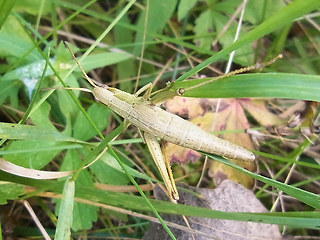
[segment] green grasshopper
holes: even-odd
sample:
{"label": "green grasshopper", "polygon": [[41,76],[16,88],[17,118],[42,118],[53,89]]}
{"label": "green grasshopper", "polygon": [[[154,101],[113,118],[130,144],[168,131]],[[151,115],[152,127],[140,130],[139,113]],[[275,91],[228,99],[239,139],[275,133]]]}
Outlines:
{"label": "green grasshopper", "polygon": [[[184,147],[193,149],[199,151],[220,155],[225,158],[246,161],[254,161],[255,157],[253,153],[244,148],[217,137],[203,130],[191,123],[174,114],[167,112],[149,100],[152,85],[148,84],[140,89],[133,95],[115,88],[109,87],[105,85],[99,86],[90,79],[80,65],[71,51],[67,44],[66,45],[73,58],[76,62],[83,73],[85,78],[93,87],[92,93],[97,101],[102,103],[124,118],[128,126],[130,123],[136,126],[141,134],[142,138],[147,145],[164,181],[169,197],[172,202],[176,202],[179,198],[170,165],[167,158],[163,154],[157,139],[158,137],[162,139]],[[144,97],[139,95],[146,91]]]}

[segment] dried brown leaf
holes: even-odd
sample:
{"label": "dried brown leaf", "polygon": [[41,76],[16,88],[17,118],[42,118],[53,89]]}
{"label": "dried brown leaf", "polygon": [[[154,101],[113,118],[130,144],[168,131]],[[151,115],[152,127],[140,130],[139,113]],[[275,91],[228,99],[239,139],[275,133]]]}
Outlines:
{"label": "dried brown leaf", "polygon": [[202,108],[201,99],[197,98],[176,97],[174,97],[174,98],[165,102],[164,106],[166,109],[168,111],[175,114],[186,117],[191,118],[204,114],[205,110]]}
{"label": "dried brown leaf", "polygon": [[0,158],[0,170],[10,173],[14,175],[35,179],[55,179],[67,176],[72,174],[74,172],[72,171],[61,171],[63,172],[46,171],[36,170],[22,167],[14,164],[5,160]]}

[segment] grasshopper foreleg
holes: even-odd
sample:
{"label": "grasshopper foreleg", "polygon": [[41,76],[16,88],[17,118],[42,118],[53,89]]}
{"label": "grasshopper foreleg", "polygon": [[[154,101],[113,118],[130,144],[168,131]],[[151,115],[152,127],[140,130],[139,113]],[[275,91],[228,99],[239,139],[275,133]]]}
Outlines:
{"label": "grasshopper foreleg", "polygon": [[152,87],[152,83],[149,83],[147,84],[138,90],[134,95],[137,97],[142,93],[145,91],[146,91],[145,95],[143,96],[146,97],[147,99],[151,97],[150,96],[152,89],[153,85]]}

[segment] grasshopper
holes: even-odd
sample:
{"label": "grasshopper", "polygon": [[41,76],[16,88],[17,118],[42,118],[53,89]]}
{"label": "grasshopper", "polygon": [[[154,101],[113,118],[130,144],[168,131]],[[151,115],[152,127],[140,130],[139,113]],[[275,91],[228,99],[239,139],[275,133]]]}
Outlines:
{"label": "grasshopper", "polygon": [[[73,58],[76,62],[87,80],[93,88],[91,92],[97,101],[102,103],[126,120],[126,125],[131,124],[135,125],[141,134],[142,138],[147,145],[164,181],[170,200],[175,203],[179,198],[170,165],[167,158],[163,154],[157,139],[158,137],[162,139],[184,147],[213,154],[220,155],[225,158],[246,161],[254,161],[255,157],[253,153],[244,148],[217,137],[201,129],[195,125],[174,114],[168,112],[153,103],[149,100],[152,84],[148,84],[143,87],[134,94],[128,93],[115,88],[104,85],[99,86],[90,79],[82,68],[66,43],[66,45]],[[147,93],[143,96],[138,96],[145,91]]]}

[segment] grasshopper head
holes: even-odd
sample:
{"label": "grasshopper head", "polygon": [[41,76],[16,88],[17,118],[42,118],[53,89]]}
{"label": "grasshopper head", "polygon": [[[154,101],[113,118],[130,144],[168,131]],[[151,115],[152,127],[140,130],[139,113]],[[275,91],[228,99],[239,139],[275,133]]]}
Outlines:
{"label": "grasshopper head", "polygon": [[109,107],[110,105],[114,105],[112,104],[114,97],[114,93],[111,92],[104,87],[95,87],[92,91],[93,94],[95,98],[95,100],[104,104]]}

